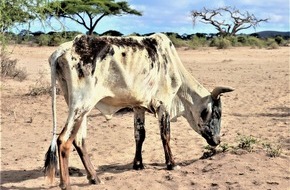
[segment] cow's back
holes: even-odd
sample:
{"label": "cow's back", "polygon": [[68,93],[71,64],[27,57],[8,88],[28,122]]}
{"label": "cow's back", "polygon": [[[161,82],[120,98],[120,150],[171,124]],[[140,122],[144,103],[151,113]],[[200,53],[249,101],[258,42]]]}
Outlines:
{"label": "cow's back", "polygon": [[172,100],[181,84],[178,68],[176,62],[180,61],[177,56],[176,51],[170,40],[164,34],[157,34],[147,37],[96,37],[83,35],[75,38],[71,52],[67,51],[65,58],[67,62],[73,70],[71,76],[75,76],[71,80],[76,84],[88,86],[89,91],[93,90],[93,96],[97,96],[100,100],[97,106],[105,115],[112,115],[114,112],[123,107],[129,107],[142,106],[149,109],[156,107],[155,102],[163,102],[170,105]]}

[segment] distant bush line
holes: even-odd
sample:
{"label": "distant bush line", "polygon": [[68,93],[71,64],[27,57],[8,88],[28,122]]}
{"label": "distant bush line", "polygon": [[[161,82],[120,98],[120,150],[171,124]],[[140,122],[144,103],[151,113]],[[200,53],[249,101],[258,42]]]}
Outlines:
{"label": "distant bush line", "polygon": [[261,48],[276,49],[280,47],[281,46],[288,46],[289,44],[289,39],[284,39],[283,37],[279,36],[271,38],[259,38],[255,36],[245,35],[232,36],[224,37],[215,36],[211,37],[194,35],[190,38],[186,39],[179,38],[174,34],[172,34],[168,36],[172,41],[176,47],[187,47],[191,49],[197,49],[203,47],[215,47],[219,49],[226,49],[232,47],[243,47],[245,46],[255,48]]}
{"label": "distant bush line", "polygon": [[[232,47],[241,47],[246,46],[254,48],[263,48],[276,49],[282,46],[289,46],[289,39],[281,36],[277,36],[268,38],[260,38],[256,35],[241,35],[224,37],[220,37],[214,34],[209,34],[199,33],[187,35],[188,34],[181,35],[174,33],[169,32],[165,33],[171,40],[176,47],[184,47],[192,49],[197,49],[203,47],[215,47],[219,49],[226,49]],[[39,32],[35,32],[33,33],[27,30],[22,30],[19,34],[9,33],[5,33],[6,37],[10,43],[25,44],[35,45],[42,46],[57,46],[67,41],[73,40],[76,35],[80,34],[80,32],[73,31],[65,32],[51,32],[47,33]],[[123,34],[117,31],[110,30],[101,34],[96,33],[93,35],[102,36],[123,36]],[[147,34],[141,35],[137,33],[134,33],[130,35],[147,36],[151,34]]]}

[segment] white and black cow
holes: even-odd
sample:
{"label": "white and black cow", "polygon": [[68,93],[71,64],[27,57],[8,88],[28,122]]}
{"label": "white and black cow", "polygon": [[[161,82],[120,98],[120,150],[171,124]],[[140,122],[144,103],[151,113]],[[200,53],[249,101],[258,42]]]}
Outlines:
{"label": "white and black cow", "polygon": [[[68,161],[71,146],[74,145],[82,161],[87,172],[87,177],[90,183],[95,184],[100,182],[91,163],[85,147],[86,129],[86,122],[87,116],[91,109],[95,107],[108,119],[119,110],[125,107],[131,107],[134,111],[134,125],[136,145],[136,152],[133,165],[133,169],[143,169],[141,149],[145,136],[145,111],[155,114],[159,120],[161,137],[164,148],[167,169],[172,169],[176,167],[170,147],[170,120],[180,116],[184,116],[192,128],[206,139],[209,145],[216,146],[220,143],[221,101],[220,94],[234,90],[228,87],[217,87],[211,93],[192,77],[184,67],[171,41],[164,34],[155,34],[148,37],[98,37],[82,35],[76,37],[73,41],[62,44],[50,57],[51,72],[53,91],[52,99],[53,117],[53,139],[50,147],[46,155],[45,168],[45,175],[52,180],[56,170],[57,160],[56,151],[58,146],[60,173],[60,188],[65,189],[71,189],[69,178]],[[56,79],[58,80],[69,108],[69,113],[66,123],[59,136],[56,135],[56,127],[55,88]]]}

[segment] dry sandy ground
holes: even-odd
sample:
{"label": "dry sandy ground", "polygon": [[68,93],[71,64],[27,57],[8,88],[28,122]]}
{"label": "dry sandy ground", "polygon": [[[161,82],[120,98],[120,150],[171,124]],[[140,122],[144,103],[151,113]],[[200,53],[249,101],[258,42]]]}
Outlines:
{"label": "dry sandy ground", "polygon": [[[217,85],[233,86],[236,90],[223,96],[223,112],[222,143],[223,147],[230,147],[228,151],[219,153],[207,159],[200,159],[205,151],[206,141],[189,127],[184,118],[179,118],[177,122],[172,123],[172,136],[171,147],[177,163],[182,167],[174,172],[165,170],[163,149],[159,134],[158,121],[151,115],[147,113],[146,122],[147,135],[143,149],[143,158],[147,169],[140,171],[132,171],[132,164],[135,148],[133,133],[133,120],[132,113],[118,115],[108,122],[95,109],[91,112],[88,125],[88,148],[93,163],[99,176],[103,183],[97,186],[88,186],[83,167],[75,151],[71,153],[70,166],[80,169],[80,173],[70,177],[73,189],[93,190],[94,189],[108,190],[121,189],[157,189],[161,190],[175,189],[259,189],[263,190],[270,189],[285,190],[290,189],[290,150],[289,125],[290,121],[289,84],[289,47],[271,50],[264,49],[236,48],[221,50],[210,48],[195,50],[178,49],[178,53],[186,67],[209,91]],[[27,70],[29,75],[27,80],[21,82],[10,79],[1,79],[1,189],[37,190],[42,189],[58,189],[59,177],[51,186],[45,181],[42,171],[44,156],[50,143],[52,127],[50,95],[32,96],[25,95],[32,89],[49,82],[49,67],[47,62],[48,56],[57,48],[53,47],[38,47],[14,46],[9,49],[14,51],[10,57],[18,59],[18,64]],[[64,124],[67,116],[67,108],[62,96],[58,96],[58,133]],[[252,153],[237,148],[241,141],[240,137],[251,137],[257,140],[253,145]],[[267,151],[263,144],[269,144],[276,150],[281,146],[282,152],[279,157],[274,158],[267,155]]]}

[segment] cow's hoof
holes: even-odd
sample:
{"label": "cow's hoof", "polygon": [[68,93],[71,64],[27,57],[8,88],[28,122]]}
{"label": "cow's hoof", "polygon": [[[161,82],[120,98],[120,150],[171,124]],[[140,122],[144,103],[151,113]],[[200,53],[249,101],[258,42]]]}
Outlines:
{"label": "cow's hoof", "polygon": [[72,190],[71,186],[70,185],[66,185],[61,183],[59,186],[62,190]]}
{"label": "cow's hoof", "polygon": [[143,170],[144,168],[144,166],[142,162],[137,162],[133,164],[133,169],[136,170]]}
{"label": "cow's hoof", "polygon": [[97,177],[95,178],[89,179],[89,183],[92,184],[101,184],[102,183],[100,179]]}
{"label": "cow's hoof", "polygon": [[181,166],[177,165],[168,164],[167,166],[167,170],[178,170],[181,168],[179,167]]}

